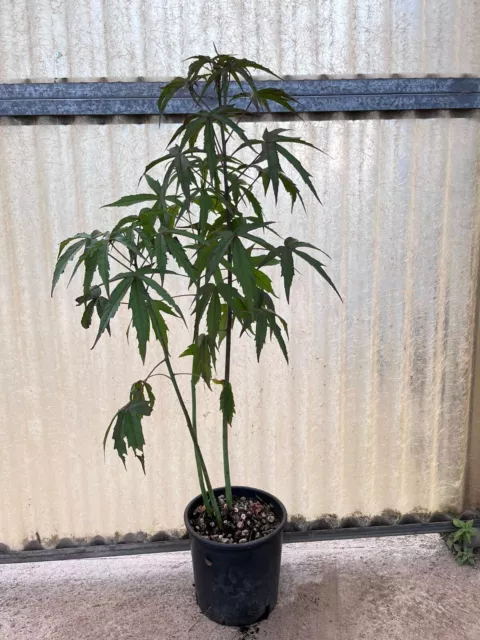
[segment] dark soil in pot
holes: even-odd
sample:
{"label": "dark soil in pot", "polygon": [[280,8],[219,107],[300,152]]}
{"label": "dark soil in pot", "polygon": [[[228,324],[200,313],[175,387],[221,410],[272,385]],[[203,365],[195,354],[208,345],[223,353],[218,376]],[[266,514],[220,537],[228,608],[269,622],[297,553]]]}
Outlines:
{"label": "dark soil in pot", "polygon": [[200,609],[209,618],[221,624],[232,626],[247,626],[267,617],[277,603],[282,543],[282,533],[287,517],[284,505],[273,496],[263,491],[247,487],[233,487],[234,507],[230,511],[219,497],[224,495],[224,489],[216,489],[215,493],[221,503],[222,515],[225,523],[223,531],[219,530],[214,520],[205,514],[200,496],[194,499],[185,509],[185,524],[190,536],[196,595]]}
{"label": "dark soil in pot", "polygon": [[274,531],[280,523],[282,517],[275,512],[273,504],[265,501],[259,496],[250,497],[233,495],[233,507],[229,508],[223,494],[218,496],[218,501],[223,521],[223,529],[219,528],[213,514],[207,514],[203,504],[198,506],[190,519],[190,523],[196,532],[211,540],[225,544],[240,543],[245,543],[265,537]]}

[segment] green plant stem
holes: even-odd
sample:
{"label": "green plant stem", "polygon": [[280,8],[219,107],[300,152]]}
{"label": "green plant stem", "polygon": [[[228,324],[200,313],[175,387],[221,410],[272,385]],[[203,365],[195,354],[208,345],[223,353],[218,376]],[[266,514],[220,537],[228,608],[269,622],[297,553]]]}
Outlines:
{"label": "green plant stem", "polygon": [[[206,490],[202,466],[197,448],[195,448],[195,457],[200,488],[202,497],[207,513],[212,513],[213,505],[210,504],[210,500]],[[192,414],[191,418],[193,431],[198,440],[197,425],[197,410],[196,385],[197,381],[193,373],[193,362],[192,364],[191,387],[191,410]],[[194,329],[193,343],[196,344],[198,337],[198,322],[196,318]]]}
{"label": "green plant stem", "polygon": [[[225,493],[226,502],[229,507],[233,507],[233,500],[231,484],[229,456],[229,445],[228,441],[229,437],[229,424],[224,414],[223,419],[222,433]],[[227,302],[227,316],[226,339],[225,361],[224,384],[230,383],[231,345],[232,323],[233,318],[232,309]],[[221,126],[221,135],[223,160],[224,190],[225,201],[229,202],[228,171],[226,162],[227,144],[224,128]],[[226,208],[226,216],[228,229],[232,230],[232,219],[231,212]],[[231,269],[228,269],[227,282],[229,287],[232,288],[233,278]],[[231,267],[233,257],[231,248],[229,248],[227,258],[227,262]]]}
{"label": "green plant stem", "polygon": [[169,355],[163,340],[161,340],[161,345],[164,352],[165,361],[173,386],[186,421],[187,425],[194,447],[196,456],[197,456],[204,476],[207,487],[210,500],[218,526],[223,529],[223,524],[219,508],[213,490],[206,466],[197,438],[197,436],[193,428],[192,422],[174,374]]}

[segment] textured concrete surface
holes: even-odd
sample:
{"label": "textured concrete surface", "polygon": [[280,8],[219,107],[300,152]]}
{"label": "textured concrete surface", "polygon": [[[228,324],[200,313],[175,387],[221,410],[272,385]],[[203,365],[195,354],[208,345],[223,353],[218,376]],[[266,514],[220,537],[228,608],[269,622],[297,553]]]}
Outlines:
{"label": "textured concrete surface", "polygon": [[371,640],[478,640],[480,633],[478,594],[480,587],[480,572],[478,568],[458,567],[437,535],[406,538],[299,544],[284,547],[280,601],[268,620],[244,630],[217,626],[199,613],[194,598],[189,552],[131,557],[1,566],[0,571],[0,639],[5,640],[228,640],[247,638],[271,640]]}

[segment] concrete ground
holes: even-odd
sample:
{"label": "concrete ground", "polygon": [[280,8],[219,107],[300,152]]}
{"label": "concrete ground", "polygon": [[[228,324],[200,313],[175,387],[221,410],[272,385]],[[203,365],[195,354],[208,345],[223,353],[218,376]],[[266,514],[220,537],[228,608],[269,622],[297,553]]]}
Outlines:
{"label": "concrete ground", "polygon": [[480,568],[458,567],[438,535],[413,537],[373,539],[288,545],[284,546],[281,591],[278,605],[266,621],[244,630],[217,626],[199,613],[194,598],[189,552],[0,566],[0,640],[229,640],[247,638],[275,640],[421,640],[480,640]]}

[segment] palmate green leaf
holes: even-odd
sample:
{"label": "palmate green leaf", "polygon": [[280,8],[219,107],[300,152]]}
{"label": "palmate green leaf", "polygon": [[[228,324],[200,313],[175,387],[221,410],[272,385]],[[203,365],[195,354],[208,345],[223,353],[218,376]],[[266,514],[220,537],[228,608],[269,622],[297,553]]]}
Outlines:
{"label": "palmate green leaf", "polygon": [[287,161],[293,166],[320,204],[322,203],[311,180],[311,174],[307,172],[301,163],[297,158],[281,145],[277,145],[278,153],[284,156]]}
{"label": "palmate green leaf", "polygon": [[98,247],[96,256],[97,260],[98,271],[108,297],[110,293],[109,284],[109,277],[110,273],[109,264],[109,234],[106,234],[105,240],[100,243]]}
{"label": "palmate green leaf", "polygon": [[183,314],[181,310],[171,295],[161,286],[154,280],[144,275],[140,275],[141,278],[145,285],[152,288],[155,292],[169,304],[177,313],[179,317],[181,317],[185,321]]}
{"label": "palmate green leaf", "polygon": [[276,322],[274,315],[267,315],[267,321],[270,328],[270,332],[274,335],[281,349],[286,361],[288,362],[288,354],[285,342],[281,332],[280,328]]}
{"label": "palmate green leaf", "polygon": [[220,409],[227,423],[231,426],[235,412],[235,405],[233,393],[231,383],[224,381],[222,391],[220,395]]}
{"label": "palmate green leaf", "polygon": [[211,297],[215,291],[215,285],[212,283],[207,283],[198,289],[195,298],[195,306],[194,310],[195,318],[195,324],[198,329],[199,325],[211,298]]}
{"label": "palmate green leaf", "polygon": [[[272,282],[269,276],[259,269],[254,269],[254,275],[256,286],[261,289],[275,295],[272,285]],[[250,257],[250,261],[253,262],[251,255]]]}
{"label": "palmate green leaf", "polygon": [[[145,400],[142,389],[140,392],[115,414],[106,431],[103,441],[104,452],[109,434],[114,423],[112,438],[114,442],[114,447],[126,468],[127,446],[131,448],[136,458],[140,461],[142,468],[145,474],[145,463],[143,451],[145,443],[141,421],[143,417],[151,414],[154,402],[154,396],[149,394],[149,401]],[[138,385],[139,383],[135,383],[134,387]]]}
{"label": "palmate green leaf", "polygon": [[163,303],[160,301],[150,299],[147,303],[148,313],[151,320],[153,329],[156,337],[163,346],[168,354],[168,326],[163,318],[162,311],[165,312]]}
{"label": "palmate green leaf", "polygon": [[211,339],[216,339],[220,329],[220,325],[221,315],[222,311],[220,298],[216,290],[212,295],[210,301],[207,313],[207,326],[208,334]]}
{"label": "palmate green leaf", "polygon": [[253,303],[256,289],[255,274],[251,263],[249,254],[238,237],[235,237],[232,244],[233,267],[232,269],[234,274],[241,286],[248,305]]}
{"label": "palmate green leaf", "polygon": [[97,303],[97,299],[92,299],[86,304],[84,312],[81,319],[81,324],[83,328],[87,329],[91,326],[92,316],[95,309]]}
{"label": "palmate green leaf", "polygon": [[115,226],[110,233],[110,239],[116,239],[117,234],[128,225],[138,222],[138,215],[129,215],[121,219]]}
{"label": "palmate green leaf", "polygon": [[253,209],[255,214],[262,222],[264,218],[263,213],[263,209],[260,203],[256,197],[252,192],[249,187],[243,189],[243,193],[249,202]]}
{"label": "palmate green leaf", "polygon": [[[106,307],[108,304],[108,299],[102,296],[101,296],[97,298],[96,303],[97,314],[100,320],[105,311]],[[107,323],[106,328],[107,332],[111,337],[111,334],[110,323]]]}
{"label": "palmate green leaf", "polygon": [[143,282],[137,278],[134,278],[130,289],[129,308],[132,315],[132,324],[136,331],[139,353],[143,363],[145,362],[147,343],[149,339],[150,329],[150,324],[147,306],[147,294]]}
{"label": "palmate green leaf", "polygon": [[172,99],[175,94],[186,86],[186,79],[182,77],[176,77],[171,81],[162,89],[157,105],[160,113],[163,114],[168,103]]}
{"label": "palmate green leaf", "polygon": [[175,237],[166,235],[165,239],[168,250],[177,263],[186,273],[192,281],[196,279],[197,273],[193,265],[190,261],[184,249],[179,240]]}
{"label": "palmate green leaf", "polygon": [[233,232],[229,231],[224,236],[220,236],[213,247],[209,250],[207,254],[208,266],[206,272],[206,280],[208,281],[212,277],[219,266],[221,261],[226,255],[234,237]]}
{"label": "palmate green leaf", "polygon": [[324,269],[324,265],[314,258],[308,254],[302,251],[295,249],[294,252],[312,266],[322,277],[333,289],[341,300],[343,301],[342,298],[335,285]]}
{"label": "palmate green leaf", "polygon": [[257,361],[260,361],[260,355],[266,340],[267,328],[268,324],[266,315],[264,313],[260,312],[257,317],[255,329],[255,340],[257,357]]}
{"label": "palmate green leaf", "polygon": [[325,255],[326,257],[330,259],[330,256],[326,252],[312,244],[305,242],[299,241],[296,239],[291,237],[287,237],[284,242],[285,246],[286,246],[294,250],[298,248],[309,248],[314,250],[319,251]]}
{"label": "palmate green leaf", "polygon": [[285,247],[279,247],[278,251],[280,255],[281,265],[281,274],[284,280],[284,285],[286,297],[288,302],[290,297],[290,291],[294,275],[294,264],[292,252],[291,248]]}
{"label": "palmate green leaf", "polygon": [[[83,258],[84,268],[84,278],[83,291],[84,295],[87,295],[91,288],[94,275],[97,269],[97,257],[98,245],[94,245],[94,246],[86,250]],[[74,274],[73,272],[72,278]]]}
{"label": "palmate green leaf", "polygon": [[297,198],[299,198],[305,211],[305,205],[302,197],[298,188],[293,181],[284,174],[280,172],[279,177],[286,192],[290,195],[291,199],[291,207],[292,211]]}
{"label": "palmate green leaf", "polygon": [[101,336],[118,310],[118,309],[123,298],[129,289],[132,283],[132,278],[128,277],[120,281],[116,287],[112,292],[110,297],[103,311],[100,321],[98,333],[92,348],[93,350]]}
{"label": "palmate green leaf", "polygon": [[211,390],[212,365],[211,364],[211,353],[208,338],[205,334],[199,334],[197,340],[196,349],[193,360],[192,371],[195,377],[195,384],[202,378]]}
{"label": "palmate green leaf", "polygon": [[56,285],[60,277],[63,273],[69,261],[73,259],[78,252],[85,246],[86,240],[82,239],[70,246],[61,254],[57,260],[53,276],[51,291],[52,297]]}
{"label": "palmate green leaf", "polygon": [[270,112],[269,102],[277,103],[289,111],[295,113],[295,108],[290,104],[298,102],[295,98],[288,94],[283,89],[271,88],[265,88],[257,89],[256,96],[258,100],[266,110]]}
{"label": "palmate green leaf", "polygon": [[134,205],[142,202],[149,201],[158,201],[158,195],[149,193],[150,194],[139,194],[129,195],[125,196],[114,202],[105,205],[101,208],[112,207],[125,207]]}
{"label": "palmate green leaf", "polygon": [[161,275],[162,285],[166,271],[167,265],[167,247],[165,235],[161,232],[156,235],[154,242],[154,251],[156,259],[157,267]]}

